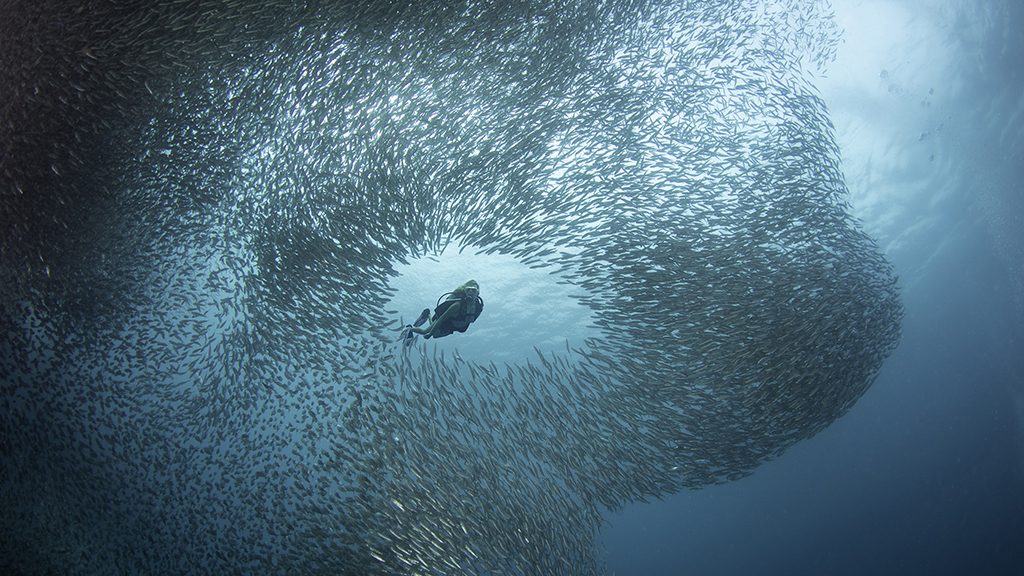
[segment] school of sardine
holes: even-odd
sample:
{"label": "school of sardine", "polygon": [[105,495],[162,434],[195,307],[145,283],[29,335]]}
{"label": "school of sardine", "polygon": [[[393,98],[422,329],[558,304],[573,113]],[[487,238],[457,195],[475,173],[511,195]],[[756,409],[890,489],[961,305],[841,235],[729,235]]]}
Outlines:
{"label": "school of sardine", "polygon": [[[809,0],[402,1],[169,0],[161,2],[10,0],[0,4],[0,376],[0,570],[30,574],[600,574],[604,568],[595,541],[605,510],[738,478],[835,421],[864,393],[899,339],[902,310],[894,270],[849,212],[840,158],[827,110],[810,78],[832,60],[840,36],[826,2]],[[596,320],[593,338],[557,353],[538,349],[516,364],[397,345],[398,315],[386,310],[397,265],[450,246],[510,256],[574,287]]]}

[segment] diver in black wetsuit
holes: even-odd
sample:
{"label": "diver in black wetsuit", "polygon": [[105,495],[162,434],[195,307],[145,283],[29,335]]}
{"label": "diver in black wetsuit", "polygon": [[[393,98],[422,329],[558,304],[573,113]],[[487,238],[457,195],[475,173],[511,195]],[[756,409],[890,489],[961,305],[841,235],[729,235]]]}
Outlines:
{"label": "diver in black wetsuit", "polygon": [[470,280],[451,292],[441,296],[448,296],[443,302],[439,300],[429,325],[424,328],[419,327],[427,321],[430,314],[430,309],[424,309],[417,321],[412,325],[408,325],[403,328],[401,338],[406,346],[411,345],[414,341],[417,334],[422,335],[426,338],[440,338],[456,332],[465,332],[471,323],[478,318],[483,308],[483,302],[479,295],[479,286],[474,280]]}

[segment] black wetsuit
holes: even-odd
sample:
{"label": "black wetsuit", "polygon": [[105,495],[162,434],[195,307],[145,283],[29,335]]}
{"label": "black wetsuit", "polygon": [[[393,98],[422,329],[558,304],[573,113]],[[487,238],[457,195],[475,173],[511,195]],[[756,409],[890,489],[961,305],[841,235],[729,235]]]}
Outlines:
{"label": "black wetsuit", "polygon": [[434,322],[446,312],[448,308],[456,303],[460,304],[460,308],[456,315],[447,319],[444,323],[434,327],[429,334],[425,335],[425,338],[439,338],[457,332],[464,333],[472,322],[478,318],[483,308],[483,300],[478,296],[473,298],[465,297],[458,299],[451,299],[440,303],[436,308],[431,321]]}

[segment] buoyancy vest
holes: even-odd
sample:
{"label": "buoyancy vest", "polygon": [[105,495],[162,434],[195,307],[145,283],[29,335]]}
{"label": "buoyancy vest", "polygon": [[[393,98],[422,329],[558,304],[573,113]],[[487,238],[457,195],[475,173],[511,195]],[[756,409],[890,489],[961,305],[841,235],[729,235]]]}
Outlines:
{"label": "buoyancy vest", "polygon": [[[471,298],[464,296],[460,298],[454,298],[438,302],[431,320],[433,322],[440,318],[454,303],[460,303],[460,309],[455,317],[450,317],[444,324],[434,329],[434,338],[456,332],[464,333],[468,328],[480,315],[484,305],[483,301],[479,296]],[[441,296],[442,298],[452,293],[448,293]]]}

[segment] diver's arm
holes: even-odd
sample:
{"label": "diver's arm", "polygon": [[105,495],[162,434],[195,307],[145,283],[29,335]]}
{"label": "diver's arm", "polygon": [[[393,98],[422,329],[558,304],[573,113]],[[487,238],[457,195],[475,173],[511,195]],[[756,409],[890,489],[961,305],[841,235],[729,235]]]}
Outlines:
{"label": "diver's arm", "polygon": [[461,302],[456,302],[447,308],[443,314],[428,326],[426,328],[410,327],[411,331],[417,334],[424,335],[432,333],[434,327],[442,324],[449,318],[457,315],[461,306]]}

